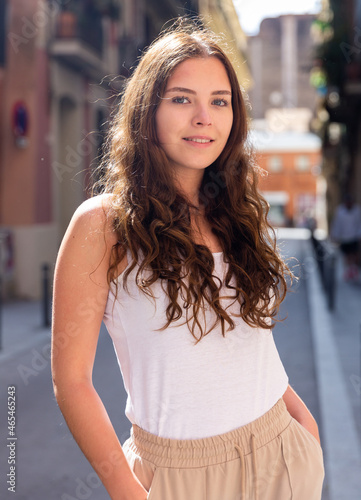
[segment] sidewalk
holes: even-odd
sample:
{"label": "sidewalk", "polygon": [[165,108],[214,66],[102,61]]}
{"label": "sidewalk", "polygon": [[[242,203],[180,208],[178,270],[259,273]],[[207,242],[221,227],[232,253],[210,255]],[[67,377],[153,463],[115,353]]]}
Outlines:
{"label": "sidewalk", "polygon": [[353,411],[358,434],[361,443],[361,268],[358,280],[353,282],[345,282],[343,278],[344,269],[342,256],[339,252],[337,263],[337,283],[335,309],[331,314],[333,331],[346,383],[349,398],[350,398]]}
{"label": "sidewalk", "polygon": [[40,301],[15,301],[13,302],[3,302],[0,314],[1,321],[0,328],[1,342],[0,359],[0,363],[15,357],[24,351],[29,350],[37,344],[50,339],[51,328],[43,326],[42,305]]}
{"label": "sidewalk", "polygon": [[[359,500],[361,488],[361,444],[360,421],[361,410],[360,401],[361,390],[360,359],[361,283],[344,283],[341,255],[337,255],[336,298],[334,312],[328,310],[313,249],[306,232],[287,230],[279,230],[279,240],[290,241],[296,239],[298,245],[306,244],[305,253],[301,268],[301,277],[307,288],[308,306],[316,373],[315,381],[318,389],[318,402],[320,413],[320,427],[326,468],[325,491],[328,500]],[[303,377],[309,377],[307,366]]]}
{"label": "sidewalk", "polygon": [[[306,269],[309,294],[309,304],[315,353],[322,425],[323,429],[326,472],[328,479],[329,500],[359,500],[361,488],[361,443],[355,416],[355,409],[359,404],[350,390],[350,381],[345,370],[348,363],[353,373],[360,361],[354,347],[358,342],[358,333],[354,326],[360,320],[360,312],[361,296],[357,288],[352,292],[341,279],[338,271],[337,276],[337,284],[339,291],[335,311],[331,313],[327,308],[324,292],[322,288],[317,267],[313,265],[314,255],[309,248],[308,265]],[[349,337],[349,343],[343,345],[341,350],[337,338],[340,327]],[[357,378],[356,372],[351,375]]]}

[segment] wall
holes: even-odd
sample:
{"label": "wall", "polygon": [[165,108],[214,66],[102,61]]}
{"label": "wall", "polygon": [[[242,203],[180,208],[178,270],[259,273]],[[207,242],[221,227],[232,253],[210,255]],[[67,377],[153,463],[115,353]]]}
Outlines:
{"label": "wall", "polygon": [[[7,295],[25,298],[39,297],[40,292],[40,264],[45,263],[53,264],[57,248],[56,229],[53,219],[51,183],[49,122],[50,118],[48,83],[48,58],[45,46],[44,32],[49,25],[49,17],[43,9],[45,3],[34,0],[23,1],[17,0],[8,0],[6,35],[6,63],[0,79],[1,109],[0,144],[1,148],[0,167],[0,220],[3,232],[10,232],[13,246],[13,269],[11,273],[4,276]],[[14,105],[20,101],[24,103],[28,112],[28,131],[25,144],[17,142],[13,129],[13,119]]]}
{"label": "wall", "polygon": [[259,119],[264,117],[267,109],[274,107],[306,107],[313,110],[316,103],[316,93],[309,83],[309,76],[313,58],[312,40],[310,36],[311,25],[315,15],[289,15],[276,18],[267,18],[262,21],[259,34],[248,38],[251,71],[254,83],[250,93],[251,104],[253,105],[253,118]]}
{"label": "wall", "polygon": [[[303,225],[303,217],[316,216],[316,204],[318,191],[317,180],[317,175],[319,174],[320,152],[308,152],[303,150],[288,152],[281,150],[268,153],[265,151],[258,155],[258,163],[260,167],[268,172],[268,175],[260,177],[260,182],[259,187],[261,191],[268,192],[284,193],[287,200],[285,208],[286,223],[298,225]],[[297,157],[309,157],[310,168],[301,172],[297,170],[295,165]],[[278,156],[282,161],[282,169],[278,172],[272,172],[270,168],[270,159]],[[303,209],[299,204],[300,197],[304,197],[304,204],[307,197],[313,198],[314,203],[311,211]]]}

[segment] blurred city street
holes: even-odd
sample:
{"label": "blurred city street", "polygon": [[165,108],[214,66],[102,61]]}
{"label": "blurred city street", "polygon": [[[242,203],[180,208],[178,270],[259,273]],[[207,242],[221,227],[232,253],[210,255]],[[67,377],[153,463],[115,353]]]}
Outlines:
{"label": "blurred city street", "polygon": [[[281,316],[288,318],[275,327],[274,336],[292,386],[304,400],[318,421],[325,456],[326,472],[323,500],[358,500],[361,486],[358,470],[361,445],[360,408],[360,359],[361,283],[345,283],[342,279],[342,263],[338,260],[336,307],[334,313],[327,310],[307,230],[279,230],[279,243],[283,253],[288,258],[294,257],[288,262],[299,278],[282,307]],[[0,357],[0,372],[3,383],[0,398],[1,436],[7,435],[6,403],[8,386],[16,387],[16,461],[17,475],[16,498],[23,500],[67,500],[91,498],[105,500],[109,497],[71,436],[57,406],[52,389],[49,355],[50,330],[41,327],[41,308],[38,302],[25,303],[9,303],[4,305],[2,322],[3,348]],[[130,424],[124,415],[125,395],[111,342],[106,330],[102,327],[94,371],[94,380],[122,444],[129,435]],[[327,343],[321,346],[327,356],[326,361],[318,346],[322,329],[313,316],[312,304],[317,306],[317,319],[323,319],[330,328],[326,336]],[[1,449],[0,470],[7,471],[7,450],[4,445]],[[2,484],[1,498],[12,498],[8,491]]]}
{"label": "blurred city street", "polygon": [[[254,168],[259,178],[258,188],[268,206],[268,221],[277,228],[278,245],[297,278],[281,308],[274,337],[291,384],[310,409],[319,425],[326,469],[322,500],[361,500],[361,37],[361,0],[306,0],[299,2],[252,0],[57,0],[0,0],[0,267],[0,428],[2,439],[0,450],[0,497],[24,500],[105,500],[110,497],[75,442],[59,410],[53,392],[50,361],[51,328],[44,315],[44,302],[49,306],[55,264],[60,244],[75,210],[88,198],[92,184],[104,173],[109,131],[127,80],[137,66],[142,53],[156,39],[163,28],[170,28],[175,19],[198,16],[198,22],[213,31],[232,61],[244,97],[250,129],[247,144],[254,153]],[[126,396],[110,336],[102,325],[94,371],[94,382],[122,444],[130,434],[130,423],[125,416]],[[223,184],[222,174],[210,184],[217,197]],[[138,166],[128,164],[124,171],[138,172]],[[164,98],[158,91],[154,110]],[[341,250],[348,252],[346,268]],[[122,151],[113,141],[113,151]],[[232,96],[232,113],[237,112]]]}

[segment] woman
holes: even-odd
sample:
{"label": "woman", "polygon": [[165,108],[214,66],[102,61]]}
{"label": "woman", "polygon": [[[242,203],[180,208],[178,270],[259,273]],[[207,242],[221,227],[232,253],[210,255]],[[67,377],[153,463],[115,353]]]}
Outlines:
{"label": "woman", "polygon": [[341,253],[343,254],[344,260],[344,281],[354,280],[358,280],[359,241],[361,238],[361,207],[354,203],[353,197],[349,194],[345,194],[343,202],[336,209],[335,216],[331,228],[331,236],[334,241],[339,244]]}
{"label": "woman", "polygon": [[[234,69],[210,32],[182,23],[153,43],[142,58],[126,89],[110,134],[110,148],[107,156],[104,193],[85,202],[75,213],[60,249],[55,276],[53,336],[53,374],[56,399],[78,444],[102,480],[112,500],[153,500],[320,499],[323,478],[323,462],[316,421],[290,386],[271,335],[273,320],[285,295],[287,269],[277,253],[269,234],[265,208],[256,186],[256,168],[247,149],[247,113]],[[100,326],[103,318],[113,339],[128,396],[126,414],[133,425],[130,438],[122,448],[92,382],[92,370]]]}

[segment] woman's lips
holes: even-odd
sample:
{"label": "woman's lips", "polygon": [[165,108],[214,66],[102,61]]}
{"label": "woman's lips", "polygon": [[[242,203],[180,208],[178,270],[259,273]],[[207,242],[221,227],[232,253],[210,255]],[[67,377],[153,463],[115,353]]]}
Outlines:
{"label": "woman's lips", "polygon": [[199,145],[207,145],[213,142],[214,142],[214,140],[208,137],[185,137],[184,140],[191,143]]}

